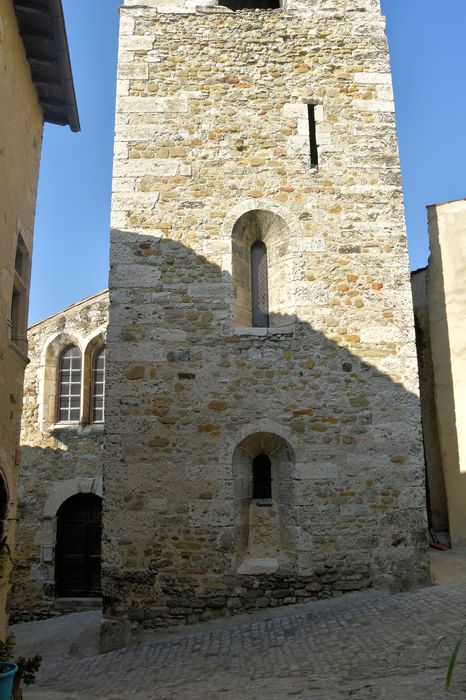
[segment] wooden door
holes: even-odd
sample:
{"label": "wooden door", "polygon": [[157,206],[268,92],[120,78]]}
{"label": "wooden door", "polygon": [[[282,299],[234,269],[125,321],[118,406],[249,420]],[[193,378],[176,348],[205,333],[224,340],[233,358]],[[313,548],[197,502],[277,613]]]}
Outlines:
{"label": "wooden door", "polygon": [[57,515],[57,541],[55,558],[56,564],[56,597],[101,597],[101,537],[102,503],[100,498],[92,494],[77,494],[66,501],[60,508]]}

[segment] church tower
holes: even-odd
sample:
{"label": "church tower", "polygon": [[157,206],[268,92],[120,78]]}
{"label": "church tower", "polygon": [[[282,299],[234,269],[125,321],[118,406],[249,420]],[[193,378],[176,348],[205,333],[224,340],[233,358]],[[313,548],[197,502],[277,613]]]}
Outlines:
{"label": "church tower", "polygon": [[126,0],[121,15],[113,190],[106,424],[103,586],[105,599],[104,649],[123,642],[131,627],[171,625],[373,587],[407,588],[427,578],[423,468],[412,308],[390,69],[384,20],[377,0]]}

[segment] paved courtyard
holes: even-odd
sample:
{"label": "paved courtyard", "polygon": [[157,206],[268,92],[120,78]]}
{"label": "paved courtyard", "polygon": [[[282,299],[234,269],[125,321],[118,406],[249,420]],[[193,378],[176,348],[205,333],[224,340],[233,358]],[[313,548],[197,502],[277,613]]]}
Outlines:
{"label": "paved courtyard", "polygon": [[449,655],[466,618],[466,585],[464,581],[454,581],[411,592],[393,595],[383,592],[360,593],[337,599],[253,614],[156,635],[135,646],[102,655],[96,653],[99,612],[85,612],[41,622],[16,625],[19,650],[28,653],[39,650],[45,657],[36,686],[26,691],[24,700],[114,700],[133,697],[148,700],[282,700],[289,697],[298,700],[382,699],[391,700],[453,700],[466,697],[466,648],[457,669],[452,690],[447,694],[443,689]]}

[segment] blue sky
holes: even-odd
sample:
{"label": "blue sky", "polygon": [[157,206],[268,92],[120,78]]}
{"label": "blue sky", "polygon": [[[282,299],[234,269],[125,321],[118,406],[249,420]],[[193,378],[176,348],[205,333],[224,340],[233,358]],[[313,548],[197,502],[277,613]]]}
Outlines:
{"label": "blue sky", "polygon": [[[63,0],[82,130],[80,134],[73,134],[66,128],[46,125],[38,195],[29,321],[34,322],[107,286],[110,207],[115,87],[118,33],[118,0]],[[428,245],[425,206],[431,203],[466,197],[465,167],[466,159],[465,117],[466,111],[466,56],[464,34],[466,23],[466,0],[381,0],[386,17],[392,63],[411,267],[415,269],[427,263]]]}

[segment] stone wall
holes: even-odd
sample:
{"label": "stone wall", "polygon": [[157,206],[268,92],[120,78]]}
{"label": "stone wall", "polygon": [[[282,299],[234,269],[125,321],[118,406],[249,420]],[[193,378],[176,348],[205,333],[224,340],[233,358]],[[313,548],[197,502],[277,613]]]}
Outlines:
{"label": "stone wall", "polygon": [[418,361],[424,450],[427,479],[426,488],[428,496],[429,526],[437,533],[448,533],[449,529],[448,514],[442,458],[435,401],[434,374],[432,359],[432,346],[430,332],[429,308],[427,294],[428,267],[412,272],[412,284]]}
{"label": "stone wall", "polygon": [[465,292],[466,257],[466,199],[428,207],[430,244],[431,251],[427,279],[427,301],[429,316],[435,403],[444,473],[452,545],[466,546],[466,435],[463,427],[466,420],[466,315]]}
{"label": "stone wall", "polygon": [[[72,306],[59,313],[29,328],[29,351],[30,361],[25,374],[24,403],[21,438],[21,474],[19,484],[17,543],[14,555],[13,585],[10,604],[14,619],[27,619],[33,616],[48,615],[60,608],[73,609],[73,603],[56,605],[55,586],[55,572],[56,518],[58,509],[69,498],[79,493],[92,493],[102,496],[102,470],[103,424],[90,422],[89,409],[90,375],[90,360],[93,352],[105,342],[108,311],[108,292],[102,292]],[[83,358],[81,417],[76,423],[61,423],[57,421],[56,390],[51,392],[50,384],[57,386],[57,370],[61,353],[71,342],[80,348]]]}
{"label": "stone wall", "polygon": [[[220,6],[194,8],[182,1],[128,1],[121,11],[112,219],[103,578],[105,600],[104,647],[123,642],[133,625],[158,626],[376,586],[409,587],[427,579],[424,481],[412,306],[388,51],[378,2],[372,0],[291,2],[283,10],[232,12]],[[274,313],[269,328],[248,327],[247,275],[238,270],[253,222],[260,240],[264,220],[281,232],[272,245]],[[251,505],[251,462],[261,453],[272,461],[274,517],[258,519]],[[311,168],[308,104],[315,105],[319,166]],[[269,534],[258,538],[252,530],[268,522]]]}
{"label": "stone wall", "polygon": [[[0,267],[0,475],[3,483],[1,491],[6,491],[6,503],[1,505],[2,515],[1,539],[6,536],[10,547],[14,546],[16,511],[16,495],[18,472],[18,451],[24,372],[27,361],[27,347],[25,334],[28,300],[29,270],[32,242],[37,183],[42,138],[43,118],[36,91],[31,81],[30,67],[27,62],[11,0],[0,0]],[[26,252],[22,277],[26,287],[22,294],[20,312],[23,334],[20,328],[11,329],[11,316],[15,271],[15,261],[19,235],[23,240]],[[0,590],[0,638],[4,637],[6,624],[5,611],[9,571],[9,559],[4,550],[1,555]]]}

